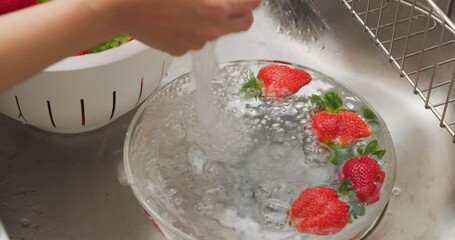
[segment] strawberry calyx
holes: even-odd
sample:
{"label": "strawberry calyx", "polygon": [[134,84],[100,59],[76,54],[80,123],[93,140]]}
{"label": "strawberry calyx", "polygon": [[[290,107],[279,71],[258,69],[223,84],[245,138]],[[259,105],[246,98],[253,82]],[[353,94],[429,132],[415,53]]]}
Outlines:
{"label": "strawberry calyx", "polygon": [[337,166],[341,165],[348,160],[354,157],[354,151],[352,147],[350,146],[339,146],[332,143],[333,144],[329,144],[333,151],[330,161],[333,165]]}
{"label": "strawberry calyx", "polygon": [[348,205],[349,209],[349,223],[351,224],[356,219],[360,217],[365,215],[365,205],[359,201],[356,197],[355,191],[351,189],[351,182],[350,178],[345,178],[341,183],[337,190],[341,200],[345,202]]}
{"label": "strawberry calyx", "polygon": [[374,139],[367,144],[358,146],[356,151],[358,155],[370,157],[375,156],[380,160],[385,155],[386,151],[385,149],[379,149],[379,144],[377,140],[375,139]]}
{"label": "strawberry calyx", "polygon": [[337,113],[341,111],[345,111],[346,109],[343,102],[342,98],[340,97],[338,93],[334,92],[327,92],[321,97],[315,94],[313,94],[310,98],[310,99],[316,106],[317,110],[322,111],[326,111],[330,113]]}
{"label": "strawberry calyx", "polygon": [[377,124],[378,120],[378,119],[375,113],[371,109],[367,107],[363,107],[362,110],[362,114],[364,118],[368,121],[372,122],[376,122]]}
{"label": "strawberry calyx", "polygon": [[329,146],[333,151],[332,155],[330,159],[330,163],[336,166],[340,166],[345,162],[355,157],[361,157],[363,156],[372,158],[378,161],[382,160],[383,156],[385,155],[386,151],[385,149],[380,149],[378,140],[375,139],[367,143],[357,146],[356,151],[351,145],[340,146],[330,142]]}
{"label": "strawberry calyx", "polygon": [[254,99],[262,98],[263,96],[263,91],[264,83],[253,75],[254,74],[251,74],[247,82],[243,84],[240,90],[240,92],[244,94],[247,99],[256,98]]}

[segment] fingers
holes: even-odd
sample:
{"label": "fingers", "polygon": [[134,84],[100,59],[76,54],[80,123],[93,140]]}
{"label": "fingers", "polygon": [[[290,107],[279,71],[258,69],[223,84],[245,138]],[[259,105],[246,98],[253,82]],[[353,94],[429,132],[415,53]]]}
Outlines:
{"label": "fingers", "polygon": [[244,31],[248,29],[252,25],[253,21],[253,15],[250,13],[226,21],[221,23],[207,23],[205,26],[197,28],[198,33],[195,34],[195,37],[201,40],[206,41],[211,41],[216,39],[224,35],[232,33]]}
{"label": "fingers", "polygon": [[253,14],[251,13],[246,14],[241,16],[237,16],[224,24],[224,30],[226,33],[230,33],[244,31],[248,29],[249,29],[253,22]]}
{"label": "fingers", "polygon": [[231,17],[234,16],[239,15],[243,15],[249,13],[259,6],[261,2],[260,0],[225,0]]}
{"label": "fingers", "polygon": [[212,21],[216,21],[220,22],[225,21],[232,18],[237,18],[244,15],[249,14],[256,8],[260,5],[261,0],[198,0],[202,2],[197,9],[198,14],[202,17],[206,19],[211,19]]}

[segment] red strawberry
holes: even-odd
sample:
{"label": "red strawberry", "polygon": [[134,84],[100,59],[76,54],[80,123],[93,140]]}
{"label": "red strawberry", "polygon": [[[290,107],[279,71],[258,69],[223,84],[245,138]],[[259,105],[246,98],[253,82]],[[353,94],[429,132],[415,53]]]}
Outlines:
{"label": "red strawberry", "polygon": [[347,204],[338,199],[338,193],[333,189],[321,186],[307,189],[301,193],[288,210],[288,215],[290,218],[290,225],[296,228],[299,232],[320,235],[328,235],[335,234],[342,230],[347,224],[349,221],[349,208]]}
{"label": "red strawberry", "polygon": [[280,98],[288,96],[293,94],[300,90],[303,86],[307,84],[312,80],[311,75],[307,72],[301,69],[291,68],[287,66],[281,65],[269,65],[262,68],[258,73],[258,79],[264,83],[264,91],[266,96],[272,96]]}
{"label": "red strawberry", "polygon": [[281,65],[269,65],[260,69],[258,73],[257,78],[253,77],[246,83],[242,87],[241,91],[246,93],[250,96],[255,97],[262,96],[262,90],[265,96],[271,97],[282,98],[293,94],[300,90],[304,86],[309,83],[312,79],[310,74],[302,69],[292,68],[287,66]]}
{"label": "red strawberry", "polygon": [[345,111],[337,113],[330,113],[326,111],[319,111],[311,117],[312,127],[319,141],[326,142],[333,142],[339,145],[346,145],[357,139],[371,136],[371,131],[366,122],[362,119],[356,114],[352,112]]}
{"label": "red strawberry", "polygon": [[74,55],[75,56],[80,56],[88,54],[89,50],[85,50],[83,51],[82,51]]}
{"label": "red strawberry", "polygon": [[322,98],[316,95],[311,96],[310,100],[318,106],[318,112],[311,117],[311,125],[319,141],[331,143],[332,142],[341,145],[346,145],[359,138],[369,137],[371,135],[371,131],[367,123],[359,116],[353,112],[347,111],[344,106],[343,101],[339,95],[335,92],[326,92]]}
{"label": "red strawberry", "polygon": [[385,174],[382,170],[377,161],[369,157],[364,156],[359,158],[355,158],[348,160],[340,170],[339,173],[339,178],[340,182],[344,181],[345,179],[349,178],[350,182],[350,189],[354,190],[357,196],[361,202],[367,205],[370,205],[378,201],[380,197],[380,190],[384,182]]}
{"label": "red strawberry", "polygon": [[36,0],[0,0],[0,15],[3,14],[11,12],[34,5],[38,4],[38,1]]}

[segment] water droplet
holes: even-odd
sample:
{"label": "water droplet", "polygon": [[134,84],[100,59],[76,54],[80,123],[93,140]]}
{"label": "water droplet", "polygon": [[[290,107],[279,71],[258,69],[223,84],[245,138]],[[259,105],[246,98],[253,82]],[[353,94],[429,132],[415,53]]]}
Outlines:
{"label": "water droplet", "polygon": [[213,212],[214,206],[211,204],[202,203],[198,203],[195,207],[194,210],[196,213],[197,214],[202,216],[205,215],[211,215]]}
{"label": "water droplet", "polygon": [[303,108],[305,105],[305,103],[301,101],[299,101],[295,103],[294,106],[295,108],[299,110]]}
{"label": "water droplet", "polygon": [[22,227],[27,228],[29,227],[31,223],[29,219],[25,218],[22,218],[19,222]]}
{"label": "water droplet", "polygon": [[317,47],[321,50],[324,50],[325,49],[325,45],[323,44],[321,44]]}
{"label": "water droplet", "polygon": [[17,195],[21,195],[26,193],[30,190],[29,189],[24,187],[20,187],[20,188],[15,189],[14,194]]}
{"label": "water droplet", "polygon": [[286,225],[287,215],[287,210],[290,206],[285,202],[281,200],[277,199],[267,199],[264,205],[263,206],[262,211],[264,219],[267,221],[267,225],[274,228],[281,229]]}
{"label": "water droplet", "polygon": [[398,197],[401,193],[401,188],[397,187],[394,187],[392,191],[392,195],[395,195],[393,196]]}
{"label": "water droplet", "polygon": [[176,196],[173,201],[176,206],[180,206],[183,202],[184,201],[182,196]]}
{"label": "water droplet", "polygon": [[39,215],[42,215],[44,212],[41,205],[35,205],[31,207],[30,206],[30,210],[34,212]]}
{"label": "water droplet", "polygon": [[38,229],[42,226],[39,224],[34,224],[30,227],[34,229]]}
{"label": "water droplet", "polygon": [[347,102],[346,104],[346,108],[349,110],[353,110],[354,109],[354,105],[350,102]]}
{"label": "water droplet", "polygon": [[167,196],[171,197],[175,195],[177,192],[177,190],[173,188],[171,188],[167,191],[166,195],[167,193]]}
{"label": "water droplet", "polygon": [[303,151],[305,155],[304,162],[310,166],[322,166],[326,165],[329,161],[333,154],[333,151],[326,145],[322,143],[317,143],[313,142],[314,140],[308,138],[306,138],[311,140],[305,140],[310,143],[304,144],[303,149]]}

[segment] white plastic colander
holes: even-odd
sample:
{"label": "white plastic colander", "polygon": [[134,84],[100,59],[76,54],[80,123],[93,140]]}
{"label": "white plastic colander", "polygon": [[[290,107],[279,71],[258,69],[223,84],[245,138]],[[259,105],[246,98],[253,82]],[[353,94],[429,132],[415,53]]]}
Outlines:
{"label": "white plastic colander", "polygon": [[165,75],[172,61],[172,56],[147,46],[138,41],[134,40],[126,44],[100,53],[67,58],[49,67],[34,77],[7,91],[0,94],[0,112],[12,118],[50,132],[59,133],[80,133],[90,131],[102,127],[131,110],[148,97],[157,87],[160,81]]}

